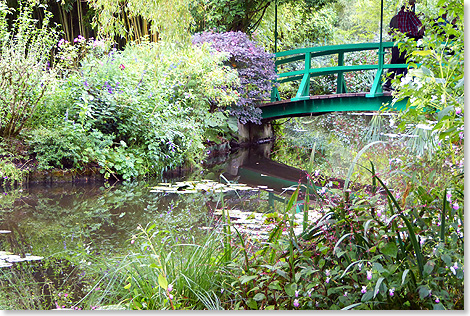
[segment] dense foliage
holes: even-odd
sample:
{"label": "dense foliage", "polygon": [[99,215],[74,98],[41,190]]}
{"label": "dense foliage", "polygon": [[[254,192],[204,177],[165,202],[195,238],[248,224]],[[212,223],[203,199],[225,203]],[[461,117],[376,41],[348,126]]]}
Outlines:
{"label": "dense foliage", "polygon": [[[126,179],[144,174],[155,173],[200,160],[204,141],[217,140],[218,134],[229,135],[237,124],[229,126],[227,114],[220,109],[236,101],[237,97],[231,87],[238,87],[237,73],[222,65],[226,57],[223,53],[211,53],[207,44],[198,47],[171,45],[163,43],[142,43],[138,45],[128,45],[124,51],[111,50],[107,54],[103,49],[104,42],[94,41],[89,43],[90,53],[81,60],[79,71],[71,71],[64,80],[57,83],[56,90],[61,92],[49,96],[48,111],[57,113],[54,120],[49,115],[47,123],[43,116],[37,117],[36,124],[41,124],[45,129],[32,130],[29,134],[30,144],[43,168],[56,167],[80,167],[90,161],[97,161],[108,178],[110,173],[121,175]],[[71,43],[58,43],[64,55],[58,55],[68,61]]]}
{"label": "dense foliage", "polygon": [[267,53],[264,49],[249,39],[245,33],[239,32],[228,32],[224,33],[206,32],[195,34],[192,41],[194,45],[200,45],[205,42],[209,43],[214,50],[228,53],[228,60],[226,64],[235,69],[238,73],[240,80],[240,85],[237,89],[240,97],[238,101],[235,105],[231,106],[231,113],[237,117],[242,124],[249,122],[260,123],[261,110],[255,106],[264,101],[269,100],[272,86],[272,82],[276,77],[272,55]]}
{"label": "dense foliage", "polygon": [[[64,244],[50,244],[48,263],[35,265],[24,262],[7,271],[0,267],[0,308],[148,309],[418,309],[464,309],[464,46],[463,3],[439,0],[436,7],[444,7],[455,21],[426,19],[426,36],[418,43],[397,35],[415,68],[410,69],[407,76],[394,78],[394,102],[408,97],[407,109],[388,120],[378,115],[371,119],[369,131],[361,125],[367,120],[336,116],[277,123],[280,141],[273,158],[304,168],[309,182],[294,189],[290,199],[265,209],[272,224],[266,234],[244,234],[233,224],[223,194],[204,193],[202,200],[187,196],[187,206],[176,212],[171,201],[167,210],[156,212],[151,202],[143,209],[144,215],[117,211],[123,200],[141,199],[129,183],[91,205],[87,202],[69,205],[67,195],[58,202],[34,202],[34,221],[22,222],[23,206],[29,201],[20,189],[0,194],[2,218],[19,237],[23,228],[33,231],[39,248],[47,249],[50,235],[64,234]],[[128,179],[203,160],[204,143],[228,138],[236,128],[236,120],[229,117],[228,108],[242,122],[259,122],[254,106],[268,97],[274,75],[272,57],[241,32],[202,32],[193,37],[194,46],[169,41],[128,43],[124,50],[117,50],[107,41],[76,37],[72,42],[58,39],[45,22],[38,30],[27,9],[13,29],[1,20],[1,62],[5,70],[4,101],[1,105],[0,179],[2,183],[19,181],[23,174],[14,165],[20,159],[8,150],[15,147],[37,163],[39,169],[100,167],[107,178],[112,174]],[[175,17],[185,2],[169,3],[156,2],[146,8],[141,1],[94,1],[103,23],[111,22],[110,34],[127,34],[122,22],[144,14],[158,29]],[[128,238],[122,257],[106,256],[112,245],[91,246],[88,239],[94,232],[108,229],[127,216],[119,233]],[[218,225],[203,227],[212,231],[199,241],[188,235],[190,228],[205,225],[215,207],[222,210]],[[314,91],[333,92],[334,77],[325,77],[311,85]],[[369,77],[367,72],[347,81],[351,90],[362,90]],[[356,21],[342,21],[358,27],[359,38],[369,39],[377,35]],[[308,41],[316,36],[306,33],[299,39],[284,35],[285,45],[298,45],[297,40]],[[10,239],[0,244],[29,252],[29,245]],[[296,212],[302,212],[302,234],[294,233]],[[186,22],[169,27],[168,36],[181,34]],[[353,63],[369,60],[370,55],[352,54],[347,61]],[[47,69],[44,56],[57,49],[54,62]],[[35,280],[45,269],[54,269],[50,279]],[[364,1],[356,1],[355,11],[365,15]],[[55,280],[62,275],[78,281],[74,284]],[[18,100],[19,116],[7,106]],[[395,132],[396,141],[385,139],[384,132]],[[289,85],[280,92],[287,96],[293,91]],[[316,131],[319,126],[329,131],[330,136]],[[213,209],[206,197],[218,200]],[[0,12],[4,18],[9,10],[2,5]],[[214,25],[234,22],[211,20]],[[146,16],[156,11],[167,16]],[[53,226],[50,217],[62,219]],[[166,9],[158,11],[154,5],[163,5]],[[436,12],[434,4],[425,12]],[[308,213],[319,215],[311,221]],[[47,228],[36,234],[37,226]],[[218,9],[208,13],[220,16]],[[286,5],[285,11],[298,10]],[[336,63],[325,58],[323,64]],[[221,6],[228,1],[214,1]],[[325,180],[327,175],[338,179]]]}
{"label": "dense foliage", "polygon": [[0,137],[16,137],[30,120],[37,106],[42,104],[46,92],[49,88],[54,75],[46,71],[51,47],[57,39],[57,33],[49,24],[50,14],[46,14],[41,27],[32,19],[32,7],[25,7],[11,28],[8,24],[6,17],[10,13],[8,8],[4,3],[0,1],[0,88],[2,92],[0,96]]}

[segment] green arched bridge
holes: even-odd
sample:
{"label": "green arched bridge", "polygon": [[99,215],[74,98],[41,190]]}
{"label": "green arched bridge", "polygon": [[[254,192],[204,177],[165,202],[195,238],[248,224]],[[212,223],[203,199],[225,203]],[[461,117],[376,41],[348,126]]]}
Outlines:
{"label": "green arched bridge", "polygon": [[[385,49],[393,47],[394,42],[381,42],[379,43],[368,43],[312,47],[279,52],[275,54],[275,64],[278,75],[277,83],[283,83],[293,81],[299,81],[299,87],[295,97],[287,100],[281,100],[277,88],[273,85],[270,102],[261,105],[263,119],[267,120],[297,116],[318,115],[334,111],[379,111],[383,105],[392,101],[391,92],[382,92],[382,75],[386,69],[397,68],[407,68],[408,64],[384,64]],[[374,81],[369,91],[354,93],[348,93],[344,76],[345,72],[363,71],[361,70],[376,70]],[[310,78],[330,74],[337,74],[337,85],[336,94],[324,95],[310,95]],[[367,50],[377,50],[378,58],[377,64],[353,65],[344,65],[344,53]],[[312,58],[327,55],[338,55],[338,65],[334,67],[312,68]],[[279,66],[301,61],[305,64],[303,69],[289,72],[278,72]],[[394,105],[394,110],[404,109],[408,100],[402,100]]]}

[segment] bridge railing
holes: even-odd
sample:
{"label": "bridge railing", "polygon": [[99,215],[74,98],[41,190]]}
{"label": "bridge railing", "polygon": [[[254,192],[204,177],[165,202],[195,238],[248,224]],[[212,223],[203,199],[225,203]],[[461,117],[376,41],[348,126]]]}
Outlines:
{"label": "bridge railing", "polygon": [[[304,69],[282,73],[278,73],[277,83],[281,83],[298,80],[302,80],[295,97],[290,100],[294,101],[310,98],[310,78],[312,77],[337,73],[337,88],[336,93],[347,93],[344,72],[350,72],[366,70],[377,70],[371,90],[365,97],[374,97],[383,95],[381,78],[384,69],[397,68],[407,68],[408,64],[384,64],[385,49],[390,48],[394,46],[394,42],[383,42],[381,43],[368,43],[324,46],[304,48],[275,53],[275,64],[277,73],[278,66],[303,60],[304,62]],[[365,51],[368,50],[377,50],[378,56],[378,64],[352,65],[344,65],[344,55],[348,52]],[[333,67],[312,68],[312,58],[328,55],[334,55],[338,54],[338,65]],[[279,92],[274,85],[271,95],[271,102],[280,100]]]}

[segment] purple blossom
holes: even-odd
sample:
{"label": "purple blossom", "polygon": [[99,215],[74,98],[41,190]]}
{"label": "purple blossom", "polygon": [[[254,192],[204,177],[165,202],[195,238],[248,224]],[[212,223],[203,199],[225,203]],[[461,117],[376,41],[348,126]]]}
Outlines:
{"label": "purple blossom", "polygon": [[232,114],[237,116],[243,125],[248,121],[260,124],[261,110],[254,105],[265,99],[269,99],[270,95],[272,82],[277,76],[274,70],[274,64],[273,55],[266,52],[261,46],[250,40],[246,34],[242,32],[228,32],[224,33],[206,32],[195,34],[192,39],[193,45],[200,45],[205,42],[209,42],[216,51],[222,51],[228,53],[229,59],[226,64],[230,67],[236,68],[238,72],[241,85],[235,88],[239,94],[240,98],[234,107],[232,107]]}
{"label": "purple blossom", "polygon": [[370,280],[372,279],[372,271],[370,270],[368,271],[367,272],[367,279]]}
{"label": "purple blossom", "polygon": [[167,288],[168,292],[170,292],[174,289],[173,288],[172,284],[169,284]]}
{"label": "purple blossom", "polygon": [[393,289],[389,289],[389,295],[392,296],[394,295],[394,292],[395,288],[391,288]]}
{"label": "purple blossom", "polygon": [[326,279],[326,283],[329,283],[330,278],[328,276]]}
{"label": "purple blossom", "polygon": [[363,294],[367,292],[367,286],[362,286],[361,293],[363,293]]}
{"label": "purple blossom", "polygon": [[454,202],[452,206],[454,210],[458,210],[459,208],[459,206],[457,202]]}
{"label": "purple blossom", "polygon": [[435,303],[439,303],[440,302],[439,298],[436,298],[435,301]]}
{"label": "purple blossom", "polygon": [[296,306],[296,308],[299,307],[300,303],[299,305],[299,300],[297,299],[295,299],[293,304],[295,308]]}
{"label": "purple blossom", "polygon": [[299,295],[299,290],[296,290],[295,293],[295,297],[298,297]]}
{"label": "purple blossom", "polygon": [[452,198],[451,200],[452,196],[451,192],[448,192],[446,195],[446,199],[450,204],[452,200]]}
{"label": "purple blossom", "polygon": [[460,115],[462,111],[463,110],[459,107],[455,108],[455,111],[457,115]]}

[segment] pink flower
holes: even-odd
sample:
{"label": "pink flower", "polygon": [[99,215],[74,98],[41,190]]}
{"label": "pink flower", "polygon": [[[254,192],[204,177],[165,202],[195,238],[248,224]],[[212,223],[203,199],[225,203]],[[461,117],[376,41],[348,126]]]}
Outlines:
{"label": "pink flower", "polygon": [[454,202],[454,204],[452,206],[454,210],[458,210],[459,208],[459,206],[457,202]]}
{"label": "pink flower", "polygon": [[450,204],[452,200],[451,197],[452,199],[452,194],[450,192],[446,194],[446,199]]}
{"label": "pink flower", "polygon": [[459,115],[461,114],[462,110],[460,107],[457,107],[455,110],[456,114]]}
{"label": "pink flower", "polygon": [[119,67],[121,70],[125,69],[125,66],[122,64],[120,64]]}
{"label": "pink flower", "polygon": [[436,298],[435,301],[435,303],[439,303],[440,302],[439,298]]}
{"label": "pink flower", "polygon": [[130,243],[132,244],[136,243],[135,242],[134,238],[133,241],[132,239]]}
{"label": "pink flower", "polygon": [[171,294],[169,294],[169,299],[172,300],[173,299],[173,295]]}
{"label": "pink flower", "polygon": [[297,299],[295,299],[293,305],[294,303],[294,307],[299,307],[300,303],[299,305],[299,300]]}
{"label": "pink flower", "polygon": [[173,288],[172,284],[169,284],[167,290],[168,288],[168,292],[170,292],[174,289]]}
{"label": "pink flower", "polygon": [[372,279],[372,271],[370,270],[368,271],[367,272],[367,279],[370,280]]}
{"label": "pink flower", "polygon": [[390,296],[393,296],[394,294],[394,290],[396,289],[393,288],[388,290],[390,291],[389,292]]}
{"label": "pink flower", "polygon": [[349,292],[345,292],[343,296],[347,297],[348,293]]}
{"label": "pink flower", "polygon": [[299,290],[296,290],[295,293],[295,297],[298,297],[299,295]]}
{"label": "pink flower", "polygon": [[330,278],[328,276],[326,279],[326,283],[329,283]]}
{"label": "pink flower", "polygon": [[367,286],[362,286],[361,293],[363,293],[363,294],[367,292]]}

